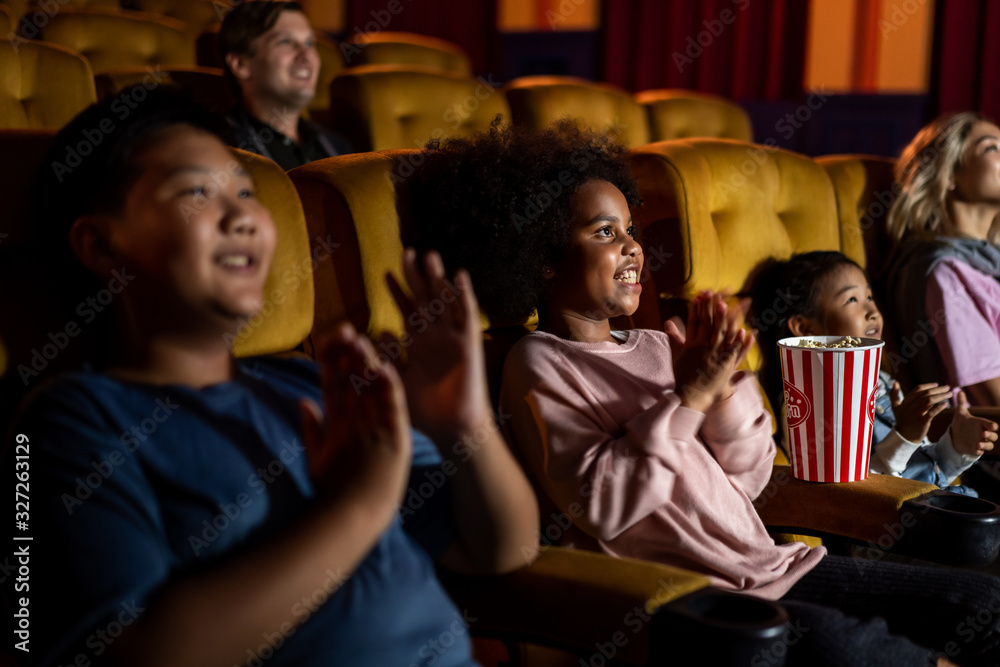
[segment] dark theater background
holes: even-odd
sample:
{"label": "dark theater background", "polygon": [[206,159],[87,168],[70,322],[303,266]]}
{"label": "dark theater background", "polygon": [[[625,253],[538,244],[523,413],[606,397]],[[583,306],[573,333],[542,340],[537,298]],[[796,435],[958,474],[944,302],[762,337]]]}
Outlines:
{"label": "dark theater background", "polygon": [[[740,102],[751,115],[756,143],[772,137],[779,146],[812,155],[859,152],[894,156],[921,125],[937,113],[974,108],[995,117],[1000,109],[1000,45],[986,37],[1000,25],[1000,3],[977,0],[738,0],[500,0],[472,2],[461,0],[403,0],[403,9],[386,29],[418,32],[454,41],[470,53],[475,71],[503,81],[534,74],[571,75],[614,84],[632,92],[661,88],[686,88],[721,95]],[[380,27],[378,19],[387,6],[386,0],[309,1],[324,18],[322,26],[337,36]]]}

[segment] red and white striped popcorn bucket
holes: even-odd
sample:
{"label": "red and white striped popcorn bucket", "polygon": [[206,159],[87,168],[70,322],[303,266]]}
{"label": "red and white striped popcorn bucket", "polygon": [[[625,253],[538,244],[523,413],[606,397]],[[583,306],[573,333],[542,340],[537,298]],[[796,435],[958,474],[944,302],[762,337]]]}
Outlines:
{"label": "red and white striped popcorn bucket", "polygon": [[842,336],[807,336],[783,339],[778,342],[782,372],[786,421],[786,440],[791,458],[793,476],[801,480],[821,482],[846,482],[866,479],[868,472],[878,374],[883,341],[870,338],[861,338],[859,347],[831,348],[800,347],[801,341],[810,340],[819,343],[832,343],[842,340]]}

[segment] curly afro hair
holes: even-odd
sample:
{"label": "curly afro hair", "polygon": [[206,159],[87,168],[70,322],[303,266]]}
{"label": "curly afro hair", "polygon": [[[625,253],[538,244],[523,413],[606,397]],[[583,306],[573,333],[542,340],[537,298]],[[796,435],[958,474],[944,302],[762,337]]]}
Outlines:
{"label": "curly afro hair", "polygon": [[494,326],[524,323],[535,309],[542,307],[546,283],[542,276],[543,265],[557,265],[569,241],[570,226],[574,211],[574,196],[582,184],[592,180],[608,181],[621,191],[631,209],[642,203],[627,164],[628,150],[601,133],[581,129],[567,120],[540,132],[503,124],[498,116],[490,130],[470,137],[431,142],[422,154],[402,158],[416,169],[407,178],[394,177],[404,243],[421,252],[438,249],[450,274],[462,267],[470,272],[482,308]]}

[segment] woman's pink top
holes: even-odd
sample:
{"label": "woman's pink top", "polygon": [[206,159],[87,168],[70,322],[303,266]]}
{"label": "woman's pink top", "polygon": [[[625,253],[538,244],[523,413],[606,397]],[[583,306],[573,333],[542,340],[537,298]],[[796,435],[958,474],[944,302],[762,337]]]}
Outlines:
{"label": "woman's pink top", "polygon": [[[953,386],[967,386],[1000,377],[1000,281],[957,259],[947,259],[934,266],[927,284],[925,306],[929,322],[941,326],[938,332],[932,330],[947,376],[946,381]],[[914,340],[913,345],[927,342]]]}
{"label": "woman's pink top", "polygon": [[527,335],[511,350],[504,367],[500,414],[511,440],[540,492],[544,537],[559,544],[670,564],[702,573],[719,586],[777,600],[827,553],[823,547],[812,549],[801,543],[775,545],[751,503],[769,481],[774,454],[770,419],[763,407],[753,376],[737,374],[733,396],[704,413],[682,407],[676,393],[669,339],[660,331],[630,330],[623,344],[570,342],[540,331]]}

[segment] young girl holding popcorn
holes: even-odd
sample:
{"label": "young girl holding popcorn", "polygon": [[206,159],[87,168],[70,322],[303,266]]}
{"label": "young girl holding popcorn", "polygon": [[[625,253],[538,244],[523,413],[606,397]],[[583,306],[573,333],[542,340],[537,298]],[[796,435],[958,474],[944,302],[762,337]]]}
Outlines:
{"label": "young girl holding popcorn", "polygon": [[[866,275],[860,266],[839,252],[816,251],[793,256],[787,261],[772,261],[760,268],[754,280],[751,320],[759,324],[760,348],[765,359],[760,378],[776,411],[783,404],[781,372],[777,352],[777,340],[794,336],[823,335],[882,338],[883,318],[874,301]],[[976,496],[976,491],[964,486],[949,486],[958,476],[976,462],[983,452],[991,450],[997,439],[997,423],[970,415],[965,394],[961,389],[931,383],[921,384],[903,398],[899,385],[887,371],[880,371],[878,380],[870,472],[889,474],[932,483],[957,493]],[[947,400],[956,396],[958,408],[947,433],[937,443],[928,441],[927,436],[932,420],[947,407]],[[783,312],[776,317],[766,317],[762,304],[773,304],[780,294]],[[768,320],[777,320],[771,326],[762,326]]]}
{"label": "young girl holding popcorn", "polygon": [[[489,133],[430,145],[420,168],[396,189],[405,237],[421,252],[439,249],[449,271],[468,268],[491,326],[522,324],[537,310],[538,329],[524,336],[508,353],[503,373],[500,410],[514,447],[539,492],[544,517],[571,518],[572,526],[561,533],[560,544],[668,563],[704,573],[719,587],[780,601],[806,632],[789,650],[789,665],[952,665],[941,653],[963,619],[1000,594],[1000,580],[979,573],[934,570],[877,561],[865,568],[800,543],[775,545],[751,504],[770,479],[774,451],[770,423],[752,375],[734,370],[753,342],[720,295],[704,291],[691,301],[686,331],[615,330],[610,318],[631,315],[638,306],[644,257],[630,213],[641,202],[627,164],[627,151],[606,138],[563,124],[540,133],[496,125]],[[995,625],[949,656],[965,666],[1000,661],[1000,636]],[[943,605],[940,591],[947,591],[952,601]]]}

